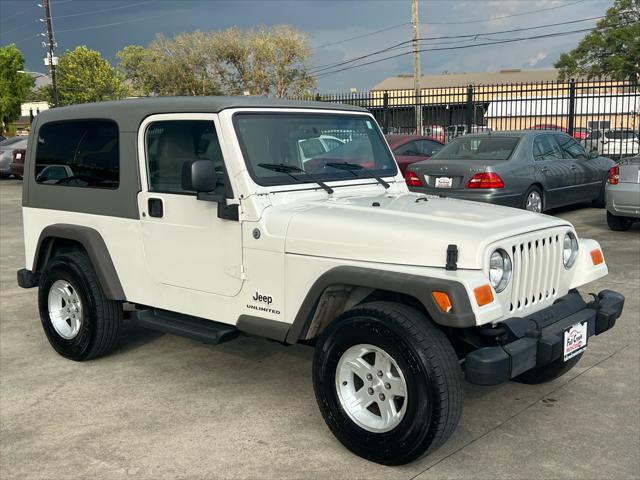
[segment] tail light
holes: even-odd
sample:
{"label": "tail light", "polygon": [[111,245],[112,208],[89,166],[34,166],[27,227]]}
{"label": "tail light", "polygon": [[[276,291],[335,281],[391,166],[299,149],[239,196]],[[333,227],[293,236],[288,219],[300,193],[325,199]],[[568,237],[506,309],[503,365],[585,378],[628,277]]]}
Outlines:
{"label": "tail light", "polygon": [[609,169],[609,178],[608,180],[609,184],[613,185],[617,185],[619,182],[619,165],[615,165]]}
{"label": "tail light", "polygon": [[505,186],[503,181],[497,173],[493,172],[484,172],[475,174],[466,184],[466,188],[475,189],[487,189],[504,188]]}
{"label": "tail light", "polygon": [[415,172],[407,170],[405,174],[405,179],[406,183],[408,186],[419,187],[423,186],[423,183],[420,178]]}

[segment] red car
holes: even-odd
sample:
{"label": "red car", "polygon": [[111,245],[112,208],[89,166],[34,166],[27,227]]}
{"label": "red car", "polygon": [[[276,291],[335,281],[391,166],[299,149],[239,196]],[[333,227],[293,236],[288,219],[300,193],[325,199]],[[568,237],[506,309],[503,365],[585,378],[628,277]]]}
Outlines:
{"label": "red car", "polygon": [[404,175],[408,165],[425,160],[429,158],[443,147],[444,143],[432,137],[427,136],[405,135],[387,135],[385,136],[403,175]]}

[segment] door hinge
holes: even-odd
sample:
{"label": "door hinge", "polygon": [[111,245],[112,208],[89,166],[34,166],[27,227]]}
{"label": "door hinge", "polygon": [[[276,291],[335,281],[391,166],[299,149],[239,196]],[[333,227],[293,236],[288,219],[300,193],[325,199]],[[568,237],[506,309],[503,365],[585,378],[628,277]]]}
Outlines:
{"label": "door hinge", "polygon": [[246,271],[244,266],[242,265],[233,265],[235,266],[227,267],[224,272],[228,275],[241,280],[246,280]]}

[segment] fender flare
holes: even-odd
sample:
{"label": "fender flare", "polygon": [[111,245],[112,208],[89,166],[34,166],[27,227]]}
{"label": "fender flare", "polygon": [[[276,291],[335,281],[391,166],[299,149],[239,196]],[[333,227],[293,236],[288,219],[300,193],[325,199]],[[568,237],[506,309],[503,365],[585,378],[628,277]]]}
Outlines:
{"label": "fender flare", "polygon": [[90,227],[67,224],[53,224],[44,228],[39,237],[34,257],[32,269],[33,273],[40,273],[51,256],[54,242],[56,238],[76,241],[82,245],[87,253],[106,297],[112,300],[125,301],[125,295],[116,270],[104,240],[98,231]]}
{"label": "fender flare", "polygon": [[[476,319],[465,287],[459,282],[452,280],[420,276],[406,273],[347,266],[340,266],[327,271],[319,277],[310,289],[301,305],[294,321],[286,336],[286,342],[291,344],[305,339],[313,318],[318,303],[326,289],[333,285],[346,285],[371,288],[377,290],[384,290],[407,295],[415,298],[423,305],[430,316],[438,325],[460,328],[474,326]],[[440,310],[431,294],[434,291],[442,291],[448,294],[454,306],[451,312],[445,313]]]}

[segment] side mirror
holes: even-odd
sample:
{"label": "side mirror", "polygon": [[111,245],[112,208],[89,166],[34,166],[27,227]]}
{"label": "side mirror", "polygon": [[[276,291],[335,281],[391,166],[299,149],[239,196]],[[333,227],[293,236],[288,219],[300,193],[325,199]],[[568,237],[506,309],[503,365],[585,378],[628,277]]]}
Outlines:
{"label": "side mirror", "polygon": [[592,159],[600,157],[596,147],[592,147],[592,148],[588,154],[588,159]]}
{"label": "side mirror", "polygon": [[209,160],[184,161],[182,168],[182,188],[185,190],[196,191],[198,195],[198,199],[217,202],[224,199],[224,195],[217,195],[213,193],[219,182],[219,176],[215,169],[214,163]]}

